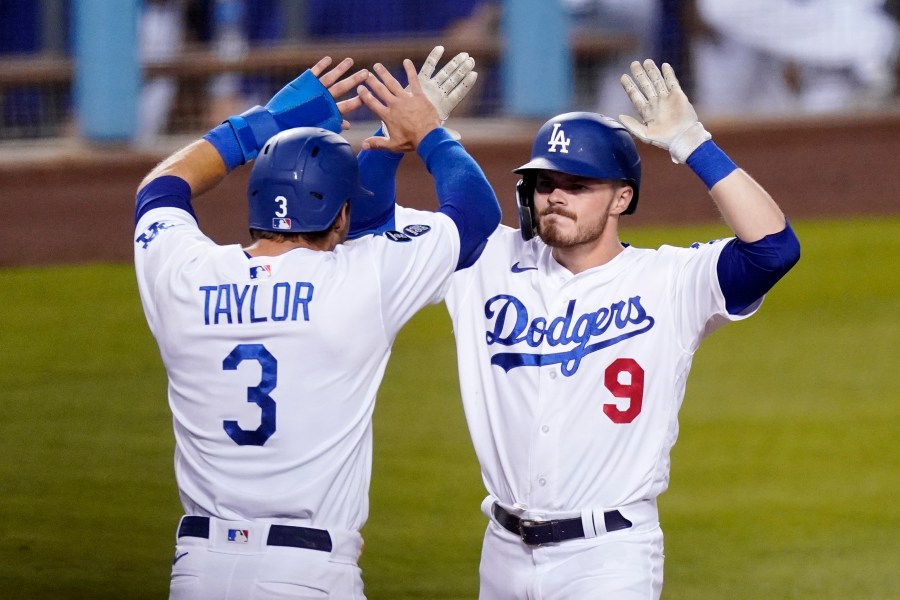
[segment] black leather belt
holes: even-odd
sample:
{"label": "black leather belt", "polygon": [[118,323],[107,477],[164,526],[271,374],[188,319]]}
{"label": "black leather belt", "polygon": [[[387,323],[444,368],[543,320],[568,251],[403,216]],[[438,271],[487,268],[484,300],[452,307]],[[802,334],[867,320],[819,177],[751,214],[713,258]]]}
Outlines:
{"label": "black leather belt", "polygon": [[[492,513],[499,524],[510,532],[517,535],[528,545],[539,545],[554,542],[558,542],[585,537],[581,517],[574,518],[544,521],[538,521],[519,518],[506,510],[497,503],[493,503]],[[604,521],[607,532],[630,528],[633,524],[617,510],[604,512]]]}
{"label": "black leather belt", "polygon": [[[293,547],[328,552],[332,551],[332,542],[329,532],[325,530],[302,527],[273,524],[269,528],[267,545],[272,546]],[[194,516],[184,516],[181,521],[178,531],[178,537],[195,537],[209,539],[210,518],[206,517]]]}

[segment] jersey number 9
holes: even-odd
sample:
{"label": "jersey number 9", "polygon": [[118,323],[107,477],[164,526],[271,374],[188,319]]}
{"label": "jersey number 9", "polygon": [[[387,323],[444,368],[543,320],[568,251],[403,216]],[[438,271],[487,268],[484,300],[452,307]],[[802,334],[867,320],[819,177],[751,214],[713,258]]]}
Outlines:
{"label": "jersey number 9", "polygon": [[[621,424],[631,423],[641,412],[644,388],[644,369],[632,358],[618,358],[609,365],[605,371],[604,382],[607,389],[617,398],[627,398],[629,402],[627,407],[623,410],[613,403],[603,404],[603,411],[614,423]],[[622,373],[627,373],[630,379],[629,383],[621,383],[619,378]]]}

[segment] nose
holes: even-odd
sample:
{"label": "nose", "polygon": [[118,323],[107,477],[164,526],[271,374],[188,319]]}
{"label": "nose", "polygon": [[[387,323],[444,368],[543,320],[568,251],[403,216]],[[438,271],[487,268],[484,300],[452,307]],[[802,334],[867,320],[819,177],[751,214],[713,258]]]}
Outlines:
{"label": "nose", "polygon": [[562,204],[565,200],[565,195],[563,191],[559,187],[554,185],[550,191],[548,195],[548,202],[554,204]]}

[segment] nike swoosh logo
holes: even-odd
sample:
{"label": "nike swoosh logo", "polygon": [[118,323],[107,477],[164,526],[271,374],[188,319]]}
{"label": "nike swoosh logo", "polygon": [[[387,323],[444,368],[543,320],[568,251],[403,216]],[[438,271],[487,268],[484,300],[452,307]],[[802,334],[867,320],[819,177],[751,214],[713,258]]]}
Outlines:
{"label": "nike swoosh logo", "polygon": [[519,262],[512,265],[511,270],[513,273],[520,273],[531,270],[537,270],[537,267],[522,267]]}
{"label": "nike swoosh logo", "polygon": [[188,552],[184,552],[180,554],[178,554],[175,556],[173,561],[173,565],[179,561],[182,558],[188,554],[190,553]]}

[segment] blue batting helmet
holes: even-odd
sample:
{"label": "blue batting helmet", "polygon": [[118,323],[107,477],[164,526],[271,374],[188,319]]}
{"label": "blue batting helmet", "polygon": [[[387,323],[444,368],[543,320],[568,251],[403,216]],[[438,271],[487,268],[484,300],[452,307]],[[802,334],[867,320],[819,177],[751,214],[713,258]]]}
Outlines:
{"label": "blue batting helmet", "polygon": [[358,163],[350,145],[342,136],[324,129],[313,127],[301,127],[287,130],[277,134],[268,140],[256,159],[248,183],[249,228],[279,233],[290,233],[323,231],[331,225],[345,203],[350,202],[352,210],[353,200],[373,194],[360,185]]}
{"label": "blue batting helmet", "polygon": [[638,201],[641,173],[641,161],[635,143],[627,129],[617,121],[601,114],[586,112],[571,112],[559,115],[549,120],[541,126],[534,139],[530,161],[513,171],[523,175],[524,179],[517,188],[517,196],[524,237],[528,240],[534,234],[525,228],[531,228],[534,219],[533,207],[534,178],[529,176],[531,171],[546,170],[591,178],[627,181],[633,190],[633,197],[623,214],[634,213]]}

